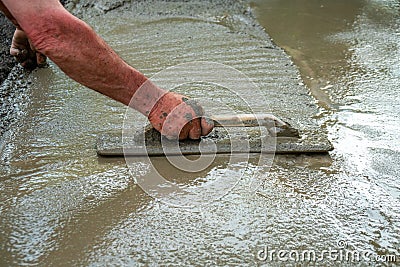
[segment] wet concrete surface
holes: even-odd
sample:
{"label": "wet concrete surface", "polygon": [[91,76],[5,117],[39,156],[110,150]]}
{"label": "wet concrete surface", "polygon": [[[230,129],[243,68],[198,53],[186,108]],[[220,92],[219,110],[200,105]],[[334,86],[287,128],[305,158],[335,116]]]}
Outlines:
{"label": "wet concrete surface", "polygon": [[[345,219],[343,231],[347,232],[349,244],[355,247],[369,247],[376,253],[382,255],[399,255],[399,206],[400,196],[398,159],[399,159],[399,100],[399,50],[398,45],[399,3],[394,1],[301,1],[259,1],[255,3],[260,22],[271,35],[275,42],[286,50],[300,68],[302,76],[321,109],[320,122],[328,131],[336,149],[331,154],[333,159],[340,167],[336,177],[341,184],[338,188],[332,187],[336,192],[346,186],[344,198],[345,203],[355,194],[360,194],[359,200],[351,207],[345,208],[350,212],[362,215],[358,221]],[[392,265],[386,261],[383,265]]]}
{"label": "wet concrete surface", "polygon": [[[272,42],[251,14],[246,2],[131,2],[122,0],[117,6],[107,1],[71,1],[70,10],[83,18],[129,63],[149,76],[182,62],[209,61],[226,64],[243,72],[260,88],[262,98],[258,98],[234,78],[231,82],[244,97],[233,98],[231,92],[212,84],[194,83],[179,85],[175,90],[200,99],[211,114],[231,111],[247,112],[246,100],[250,99],[253,111],[270,111],[300,129],[319,129],[318,123],[324,127],[320,134],[328,133],[339,149],[330,155],[275,156],[272,167],[258,165],[258,154],[237,162],[235,175],[240,176],[238,183],[227,195],[204,206],[190,210],[168,206],[150,197],[135,184],[135,172],[129,173],[124,159],[97,158],[95,147],[97,137],[101,134],[120,129],[124,119],[125,107],[71,81],[53,64],[24,78],[11,77],[9,86],[23,88],[15,82],[22,83],[25,91],[18,120],[2,139],[0,194],[0,265],[173,265],[281,265],[279,261],[257,259],[259,251],[266,248],[280,250],[314,250],[320,257],[323,250],[338,249],[338,241],[347,242],[347,248],[381,255],[399,252],[399,193],[396,173],[396,153],[393,147],[386,147],[383,154],[373,153],[375,162],[384,163],[385,155],[390,155],[392,171],[378,170],[382,164],[375,163],[373,170],[369,169],[369,154],[356,153],[363,145],[351,139],[356,148],[348,146],[350,133],[336,121],[337,111],[325,110],[318,97],[313,99],[300,77],[300,73],[283,51]],[[199,173],[176,172],[163,157],[151,160],[167,177],[186,188],[199,187],[221,176],[227,168],[229,156],[217,156],[211,166]],[[184,71],[173,77],[158,76],[160,84],[167,86],[186,76]],[[255,172],[263,183],[255,195],[250,187]],[[344,264],[333,259],[324,259],[321,265]],[[146,119],[133,113],[134,123],[143,124]],[[137,161],[137,176],[143,166]],[[346,113],[349,119],[354,120],[354,113]],[[354,128],[351,133],[359,133],[362,128]],[[230,80],[221,76],[221,81]]]}

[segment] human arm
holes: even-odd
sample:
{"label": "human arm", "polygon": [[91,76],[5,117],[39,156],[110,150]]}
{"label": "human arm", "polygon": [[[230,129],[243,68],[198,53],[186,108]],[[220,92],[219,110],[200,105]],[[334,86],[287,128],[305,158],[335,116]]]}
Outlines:
{"label": "human arm", "polygon": [[30,42],[24,31],[20,28],[17,22],[8,10],[0,0],[0,9],[4,14],[7,17],[11,20],[16,27],[16,29],[13,36],[11,45],[10,49],[10,53],[16,60],[19,63],[25,68],[31,70],[35,69],[37,67],[41,67],[46,65],[46,57],[42,54],[36,51],[32,44]]}
{"label": "human arm", "polygon": [[[163,134],[171,138],[179,136],[180,139],[189,138],[196,139],[209,133],[213,126],[204,119],[197,104],[190,103],[190,105],[185,102],[183,96],[167,92],[153,84],[141,73],[127,64],[95,33],[91,27],[65,10],[58,0],[35,0],[31,1],[3,0],[4,8],[6,7],[15,25],[25,32],[36,51],[48,57],[63,70],[66,74],[76,81],[88,87],[127,105],[134,103],[132,107],[148,117],[153,126]],[[163,123],[166,119],[165,112],[169,115],[173,113],[180,115],[173,121],[174,127],[164,127]],[[146,90],[137,90],[146,82]],[[135,99],[131,102],[134,95]]]}

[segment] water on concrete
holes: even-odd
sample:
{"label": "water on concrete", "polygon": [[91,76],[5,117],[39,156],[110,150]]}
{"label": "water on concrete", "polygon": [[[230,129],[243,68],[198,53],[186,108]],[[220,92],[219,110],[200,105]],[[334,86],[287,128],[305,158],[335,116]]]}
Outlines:
{"label": "water on concrete", "polygon": [[[398,213],[400,200],[399,173],[399,159],[400,115],[399,102],[400,92],[398,88],[400,82],[399,39],[399,28],[400,18],[398,1],[284,1],[267,0],[254,2],[258,19],[277,44],[285,49],[299,67],[303,78],[320,107],[320,122],[327,129],[335,147],[335,151],[331,155],[338,171],[334,176],[341,185],[332,189],[335,191],[344,190],[343,201],[347,202],[357,195],[358,201],[346,208],[353,216],[343,220],[344,226],[341,231],[347,232],[348,239],[354,247],[363,247],[382,255],[390,253],[399,255],[399,224],[400,218]],[[357,214],[362,217],[355,220]]]}
{"label": "water on concrete", "polygon": [[[103,133],[120,129],[124,119],[125,107],[71,81],[52,63],[48,69],[38,70],[26,79],[27,99],[21,107],[20,119],[3,139],[1,150],[0,211],[0,265],[172,265],[272,265],[269,258],[264,260],[260,251],[271,250],[301,251],[312,250],[320,257],[323,250],[337,249],[346,242],[346,249],[382,255],[399,253],[399,187],[396,181],[398,152],[395,141],[396,132],[390,130],[397,118],[388,114],[396,114],[393,77],[397,75],[396,61],[368,61],[376,58],[368,56],[373,52],[380,53],[380,46],[391,42],[373,43],[369,34],[379,33],[387,40],[397,40],[398,36],[386,28],[392,23],[380,24],[375,13],[396,21],[395,7],[374,1],[349,7],[343,3],[331,11],[348,17],[349,26],[337,25],[337,31],[326,33],[325,41],[348,52],[349,57],[342,60],[343,74],[335,80],[325,76],[307,60],[297,60],[296,53],[305,58],[311,56],[292,44],[279,43],[273,32],[274,40],[292,54],[299,66],[305,82],[310,87],[310,81],[316,80],[324,86],[309,91],[300,78],[299,72],[282,50],[275,46],[249,12],[246,2],[139,2],[119,1],[115,6],[106,1],[72,1],[71,8],[95,28],[126,61],[149,76],[176,64],[195,61],[209,61],[221,63],[242,71],[259,87],[264,98],[253,97],[252,108],[258,112],[268,110],[299,128],[318,128],[317,122],[323,126],[322,133],[328,133],[337,147],[332,156],[276,156],[272,166],[258,166],[259,161],[256,154],[242,161],[238,158],[231,175],[241,175],[238,183],[227,195],[204,206],[189,210],[169,206],[150,197],[135,184],[135,172],[130,173],[123,159],[97,158],[95,147],[97,137]],[[152,163],[177,183],[187,188],[199,187],[222,176],[227,168],[228,156],[218,156],[210,167],[197,174],[177,172],[162,158],[153,158]],[[243,112],[248,108],[242,100],[211,84],[186,84],[176,89],[195,97],[212,99],[206,109],[211,113],[232,110]],[[270,9],[270,13],[258,13],[259,20],[291,12],[280,24],[292,20],[291,25],[298,25],[295,14],[321,14],[321,2],[307,7],[289,5],[284,1],[267,1],[255,5],[256,11]],[[383,81],[388,83],[380,95],[386,104],[369,105],[377,86]],[[248,189],[254,173],[258,173],[263,184],[256,193]],[[319,64],[326,68],[332,65],[322,57]],[[322,264],[332,265],[339,262],[325,258]],[[390,118],[391,122],[382,129],[378,125]],[[136,173],[140,174],[142,166],[138,161]],[[397,52],[394,42],[388,51]],[[251,96],[243,87],[239,91]],[[137,114],[137,121],[145,120]],[[280,264],[275,257],[273,263]]]}

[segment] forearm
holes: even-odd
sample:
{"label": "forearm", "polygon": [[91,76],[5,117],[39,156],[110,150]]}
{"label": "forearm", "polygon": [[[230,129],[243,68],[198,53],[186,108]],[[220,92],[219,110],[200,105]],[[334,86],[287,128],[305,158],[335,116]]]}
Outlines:
{"label": "forearm", "polygon": [[14,25],[18,28],[19,26],[16,20],[12,15],[8,9],[6,7],[1,1],[1,0],[0,1],[0,10]]}
{"label": "forearm", "polygon": [[[45,19],[36,19],[33,22],[21,25],[35,47],[37,51],[47,56],[65,72],[69,76],[76,81],[88,87],[127,105],[129,104],[132,97],[137,90],[147,79],[143,74],[131,67],[126,63],[84,22],[73,16],[63,9],[58,8],[47,11]],[[148,90],[147,98],[135,104],[134,108],[144,114],[148,114],[154,104],[164,91],[153,85]]]}
{"label": "forearm", "polygon": [[[55,63],[69,76],[76,81],[88,87],[136,109],[143,114],[147,116],[153,127],[169,138],[176,138],[183,139],[187,138],[198,139],[202,135],[206,135],[213,129],[213,124],[208,122],[203,116],[203,110],[200,105],[179,94],[164,91],[153,84],[142,74],[124,62],[87,24],[73,16],[62,7],[58,0],[0,0],[0,8],[5,9],[9,16],[14,22],[29,38],[29,45],[36,54],[47,56]],[[16,44],[17,56],[20,48]]]}

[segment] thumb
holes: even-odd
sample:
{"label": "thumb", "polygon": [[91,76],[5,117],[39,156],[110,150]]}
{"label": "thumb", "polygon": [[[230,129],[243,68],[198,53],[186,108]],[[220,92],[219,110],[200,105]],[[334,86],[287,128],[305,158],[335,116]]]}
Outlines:
{"label": "thumb", "polygon": [[213,129],[214,127],[214,123],[212,119],[208,117],[202,117],[201,119],[201,123],[202,135],[205,136],[209,134]]}

